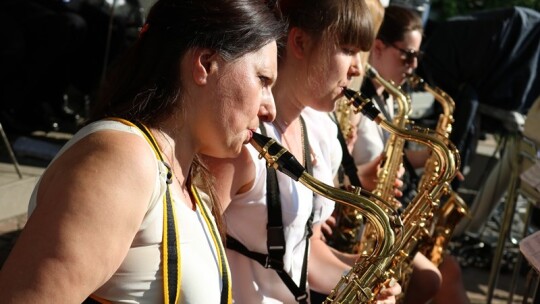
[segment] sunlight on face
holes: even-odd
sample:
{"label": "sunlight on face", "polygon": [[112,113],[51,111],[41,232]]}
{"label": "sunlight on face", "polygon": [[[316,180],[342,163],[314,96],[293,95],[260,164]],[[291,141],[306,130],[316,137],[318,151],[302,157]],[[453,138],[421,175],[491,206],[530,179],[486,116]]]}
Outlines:
{"label": "sunlight on face", "polygon": [[215,101],[210,102],[211,107],[208,111],[208,117],[202,120],[207,123],[201,126],[208,139],[201,144],[201,152],[214,157],[234,157],[240,153],[243,144],[247,143],[251,136],[251,132],[257,128],[259,123],[258,114],[262,107],[274,109],[273,98],[271,87],[274,83],[277,76],[277,44],[273,42],[254,52],[246,54],[240,58],[230,62],[225,62],[223,66],[218,72],[217,81],[214,90]]}

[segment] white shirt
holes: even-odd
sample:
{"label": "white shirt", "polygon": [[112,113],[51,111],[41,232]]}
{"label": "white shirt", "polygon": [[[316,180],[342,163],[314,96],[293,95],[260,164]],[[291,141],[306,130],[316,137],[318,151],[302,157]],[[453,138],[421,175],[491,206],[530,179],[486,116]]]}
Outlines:
{"label": "white shirt", "polygon": [[[384,131],[380,126],[368,118],[361,114],[360,117],[357,129],[357,139],[354,145],[352,153],[356,165],[359,165],[367,163],[379,156],[384,150],[385,142]],[[394,107],[392,97],[385,100],[387,106],[387,110],[390,116],[394,117]],[[376,108],[380,110],[379,105],[375,103]]]}
{"label": "white shirt", "polygon": [[[300,280],[305,251],[305,239],[306,223],[312,211],[314,212],[314,223],[324,220],[330,216],[333,210],[334,202],[319,196],[314,197],[311,190],[282,173],[278,171],[277,175],[280,193],[286,250],[284,257],[284,270],[290,275],[297,285]],[[267,235],[266,225],[268,221],[266,202],[266,161],[259,159],[259,154],[252,146],[248,147],[255,165],[256,175],[254,185],[248,191],[234,197],[224,215],[228,234],[235,238],[250,250],[261,253],[267,253],[266,243]],[[227,249],[227,253],[233,281],[233,298],[236,303],[245,304],[262,303],[296,303],[292,294],[273,269],[266,269],[257,262],[235,251]],[[304,114],[312,155],[314,176],[327,184],[332,185],[333,177],[331,161],[333,150],[327,140],[327,135],[335,131],[333,137],[337,142],[337,127],[324,112],[322,116],[316,113]],[[271,124],[265,124],[267,135],[281,142],[281,136],[277,129]],[[322,124],[321,117],[325,117]]]}
{"label": "white shirt", "polygon": [[[167,168],[156,157],[156,168],[154,190],[148,204],[148,210],[125,258],[120,266],[109,280],[93,294],[99,297],[117,303],[163,303],[163,283],[161,257],[163,222],[163,198],[166,188]],[[217,258],[217,252],[209,230],[199,208],[193,211],[184,204],[176,193],[172,192],[179,229],[181,269],[181,303],[220,303],[222,281]],[[115,130],[143,136],[139,129],[114,121],[98,121],[83,128],[66,144],[51,163],[75,143],[89,134],[106,130]],[[35,208],[37,195],[40,183],[38,182],[31,196],[28,211],[30,215]],[[211,221],[214,220],[206,206]],[[107,249],[103,248],[103,254],[107,254]],[[149,144],[147,149],[152,149]]]}

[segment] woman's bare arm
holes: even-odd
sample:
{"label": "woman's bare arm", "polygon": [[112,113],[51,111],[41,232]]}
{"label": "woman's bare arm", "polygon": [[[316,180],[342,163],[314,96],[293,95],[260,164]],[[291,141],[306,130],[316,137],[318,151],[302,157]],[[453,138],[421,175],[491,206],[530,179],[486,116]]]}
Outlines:
{"label": "woman's bare arm", "polygon": [[51,165],[42,178],[37,197],[37,205],[0,273],[0,297],[3,303],[80,303],[95,290],[107,281],[120,265],[125,256],[147,210],[156,176],[155,158],[144,139],[138,136],[114,131],[103,131],[87,136],[73,146]]}

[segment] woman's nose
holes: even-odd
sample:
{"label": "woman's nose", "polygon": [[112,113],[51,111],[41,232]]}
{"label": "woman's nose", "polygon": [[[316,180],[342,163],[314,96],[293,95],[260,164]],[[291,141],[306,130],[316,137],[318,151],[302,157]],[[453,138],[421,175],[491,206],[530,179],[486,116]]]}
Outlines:
{"label": "woman's nose", "polygon": [[349,71],[349,76],[354,77],[356,77],[361,75],[364,73],[360,57],[360,53],[358,53],[353,57]]}
{"label": "woman's nose", "polygon": [[276,115],[276,109],[273,96],[271,93],[267,98],[264,98],[259,108],[258,115],[260,121],[268,122],[272,122],[275,119]]}

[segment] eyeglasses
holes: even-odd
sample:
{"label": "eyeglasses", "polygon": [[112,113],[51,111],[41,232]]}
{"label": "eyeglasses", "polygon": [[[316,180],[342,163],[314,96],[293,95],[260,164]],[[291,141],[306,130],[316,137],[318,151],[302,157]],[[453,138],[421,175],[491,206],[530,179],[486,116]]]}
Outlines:
{"label": "eyeglasses", "polygon": [[395,46],[397,45],[391,44],[387,44],[390,46],[400,51],[401,53],[404,57],[403,58],[404,62],[410,65],[412,65],[413,64],[415,59],[420,60],[421,60],[424,54],[422,51],[408,50]]}

